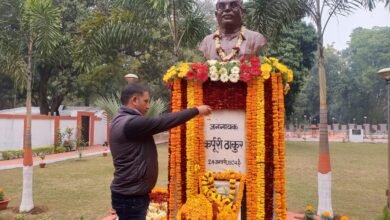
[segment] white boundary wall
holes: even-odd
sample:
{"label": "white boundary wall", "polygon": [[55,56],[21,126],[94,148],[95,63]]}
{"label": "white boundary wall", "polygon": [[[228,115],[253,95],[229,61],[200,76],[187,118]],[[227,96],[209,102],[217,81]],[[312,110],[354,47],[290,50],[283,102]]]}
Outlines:
{"label": "white boundary wall", "polygon": [[24,119],[0,119],[0,150],[21,150],[23,145],[24,123]]}
{"label": "white boundary wall", "polygon": [[39,119],[35,119],[33,120],[32,121],[32,147],[44,147],[48,146],[53,145],[54,141],[54,120]]}
{"label": "white boundary wall", "polygon": [[[4,115],[0,114],[0,151],[9,150],[22,150],[24,142],[24,115]],[[32,147],[34,148],[52,146],[56,142],[54,141],[56,131],[55,118],[48,116],[39,116],[35,118],[33,115],[32,124]],[[90,127],[90,132],[93,131],[94,145],[99,145],[107,141],[107,121],[104,119],[94,118],[94,128]],[[58,127],[61,131],[63,133],[67,127],[73,128],[72,135],[72,139],[76,139],[77,127],[77,117],[67,118],[59,117]],[[92,126],[92,120],[89,125]]]}
{"label": "white boundary wall", "polygon": [[95,120],[95,124],[94,139],[94,144],[102,145],[106,140],[107,142],[107,129],[106,120]]}

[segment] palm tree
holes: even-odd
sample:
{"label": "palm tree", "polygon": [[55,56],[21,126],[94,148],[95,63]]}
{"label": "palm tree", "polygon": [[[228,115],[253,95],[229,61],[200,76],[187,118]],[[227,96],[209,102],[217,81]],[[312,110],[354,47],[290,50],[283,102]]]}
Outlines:
{"label": "palm tree", "polygon": [[[140,23],[147,24],[155,24],[154,28],[157,26],[162,27],[161,30],[167,29],[169,31],[168,35],[171,40],[170,44],[173,46],[173,52],[177,59],[181,56],[182,48],[186,46],[193,47],[205,37],[210,31],[210,23],[207,19],[206,15],[202,9],[202,5],[200,1],[196,0],[141,0],[116,0],[114,5],[131,11],[137,10],[137,18],[146,18]],[[162,40],[168,37],[166,36],[161,36]]]}
{"label": "palm tree", "polygon": [[246,12],[244,17],[246,25],[251,29],[255,30],[265,35],[269,42],[273,43],[277,41],[283,28],[288,27],[305,16],[305,5],[301,3],[301,0],[291,0],[287,1],[283,0],[248,0],[245,4],[245,8]]}
{"label": "palm tree", "polygon": [[24,153],[23,164],[23,188],[21,204],[19,210],[21,212],[28,212],[34,208],[32,192],[33,163],[32,158],[31,129],[32,113],[31,114],[32,82],[34,67],[34,60],[39,58],[52,56],[51,52],[54,50],[61,36],[60,31],[60,12],[57,8],[53,7],[51,0],[5,0],[0,3],[0,9],[9,9],[9,17],[4,16],[1,25],[1,31],[2,37],[0,40],[0,45],[8,45],[15,46],[6,52],[12,54],[11,58],[17,58],[17,60],[12,60],[6,59],[2,61],[3,65],[10,70],[15,69],[20,70],[20,67],[24,67],[20,72],[24,73],[24,77],[26,84],[26,130],[24,138],[25,142],[23,149]]}
{"label": "palm tree", "polygon": [[[333,216],[332,204],[331,187],[332,179],[329,147],[328,134],[328,115],[327,98],[326,75],[324,60],[323,36],[329,21],[335,16],[344,16],[352,13],[357,8],[362,6],[371,9],[375,7],[375,0],[367,0],[363,1],[355,0],[350,1],[342,0],[306,0],[304,3],[308,14],[315,24],[317,31],[317,56],[319,80],[320,108],[320,137],[319,146],[318,169],[318,193],[319,197],[317,213],[320,215],[327,210]],[[386,0],[386,6],[389,6],[390,1]]]}
{"label": "palm tree", "polygon": [[255,28],[269,37],[272,36],[276,38],[281,28],[289,25],[291,20],[299,18],[303,12],[308,15],[315,23],[317,30],[317,56],[320,92],[320,136],[318,168],[318,191],[319,199],[317,213],[321,214],[326,211],[330,212],[333,217],[331,194],[331,171],[328,136],[327,123],[327,103],[326,76],[324,64],[324,57],[323,36],[329,21],[332,17],[340,15],[347,15],[353,12],[354,9],[362,6],[370,9],[374,8],[376,2],[386,2],[386,8],[390,6],[390,0],[363,0],[365,1],[353,0],[349,1],[343,0],[300,0],[290,1],[274,0],[270,1],[250,0],[247,4],[248,17],[247,20],[250,26]]}
{"label": "palm tree", "polygon": [[[120,99],[120,95],[121,94],[117,93],[114,95],[104,97],[100,97],[95,101],[95,105],[101,108],[106,112],[108,116],[108,120],[112,119],[118,112],[121,105],[119,101]],[[165,111],[167,110],[167,106],[165,102],[161,99],[151,99],[149,105],[151,106],[146,114],[148,116],[155,116],[159,115]]]}

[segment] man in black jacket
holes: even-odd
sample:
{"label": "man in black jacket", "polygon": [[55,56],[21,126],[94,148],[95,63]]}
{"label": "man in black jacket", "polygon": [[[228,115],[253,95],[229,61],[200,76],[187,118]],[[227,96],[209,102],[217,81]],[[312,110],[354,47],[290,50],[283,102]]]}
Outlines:
{"label": "man in black jacket", "polygon": [[112,206],[115,210],[120,220],[132,220],[145,219],[150,200],[148,195],[156,183],[158,174],[158,162],[156,146],[154,142],[153,135],[170,129],[184,123],[197,115],[207,115],[211,113],[210,107],[205,105],[188,109],[178,112],[166,114],[159,117],[147,117],[143,116],[147,111],[149,107],[149,91],[144,87],[137,84],[132,84],[127,86],[122,90],[121,97],[121,101],[122,105],[118,114],[112,121],[110,132],[110,149],[113,157],[113,161],[115,169],[114,174],[114,178],[111,185],[112,201]]}

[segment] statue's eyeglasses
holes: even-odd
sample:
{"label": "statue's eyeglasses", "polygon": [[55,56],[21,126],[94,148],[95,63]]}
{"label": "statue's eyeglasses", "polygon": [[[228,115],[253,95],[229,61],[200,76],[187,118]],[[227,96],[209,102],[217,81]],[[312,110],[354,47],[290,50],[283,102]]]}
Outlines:
{"label": "statue's eyeglasses", "polygon": [[221,2],[217,3],[216,8],[218,11],[222,11],[228,9],[228,8],[232,10],[237,10],[241,8],[241,6],[238,2],[234,1],[230,2]]}

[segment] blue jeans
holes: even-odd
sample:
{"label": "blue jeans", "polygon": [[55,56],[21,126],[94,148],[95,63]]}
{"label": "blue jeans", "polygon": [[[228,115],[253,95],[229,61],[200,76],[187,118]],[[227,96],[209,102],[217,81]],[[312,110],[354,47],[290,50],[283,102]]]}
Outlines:
{"label": "blue jeans", "polygon": [[112,192],[112,208],[115,209],[116,213],[119,218],[119,220],[144,220],[146,219],[147,211],[150,201],[149,195],[139,196],[127,196],[119,194]]}

